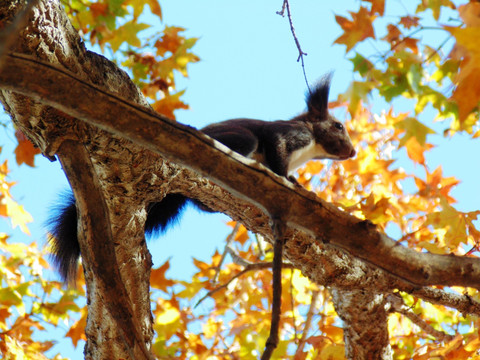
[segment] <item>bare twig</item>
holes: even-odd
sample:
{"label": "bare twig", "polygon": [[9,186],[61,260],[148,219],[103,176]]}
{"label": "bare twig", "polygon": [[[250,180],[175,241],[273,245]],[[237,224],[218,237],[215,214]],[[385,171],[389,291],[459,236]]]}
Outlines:
{"label": "bare twig", "polygon": [[279,329],[281,310],[281,295],[282,291],[281,276],[283,252],[285,225],[280,218],[272,218],[272,228],[275,240],[274,243],[274,251],[273,266],[272,270],[273,274],[273,280],[272,309],[270,334],[266,342],[264,353],[262,355],[261,360],[269,360],[278,344],[279,338]]}
{"label": "bare twig", "polygon": [[316,307],[316,303],[320,292],[316,290],[312,292],[312,294],[311,301],[304,327],[300,341],[296,351],[294,359],[300,358],[300,356],[302,353],[307,339],[308,333],[310,329],[311,323]]}
{"label": "bare twig", "polygon": [[432,326],[422,319],[412,311],[409,307],[404,304],[403,299],[399,295],[395,294],[391,294],[387,296],[391,306],[391,310],[395,312],[399,313],[405,316],[416,325],[426,333],[432,336],[438,340],[448,342],[454,339],[453,335],[446,334],[445,332],[434,329]]}
{"label": "bare twig", "polygon": [[219,263],[216,267],[215,270],[215,275],[213,279],[214,284],[215,283],[217,282],[221,267],[225,259],[231,244],[237,233],[241,225],[238,221],[236,223],[233,230],[232,231],[228,236],[226,240],[226,244]]}
{"label": "bare twig", "polygon": [[306,53],[302,50],[297,36],[296,35],[292,20],[291,13],[288,0],[284,0],[283,2],[281,11],[277,11],[276,13],[281,16],[284,17],[285,13],[285,8],[287,11],[287,16],[289,21],[291,32],[293,36],[296,46],[298,50],[299,54],[299,55],[296,62],[301,61],[302,69],[304,77],[309,93],[311,93],[311,91],[307,77],[305,67],[304,60],[304,56],[307,56],[307,53]]}
{"label": "bare twig", "polygon": [[235,252],[231,247],[227,247],[227,251],[230,255],[231,256],[234,263],[241,266],[247,267],[251,265],[253,265],[256,263],[252,263],[244,259],[240,256],[237,254]]}
{"label": "bare twig", "polygon": [[263,258],[265,255],[264,247],[261,242],[262,241],[264,241],[263,236],[259,234],[256,234],[254,235],[256,240],[259,254],[257,255],[261,258]]}
{"label": "bare twig", "polygon": [[427,287],[424,287],[410,291],[409,292],[410,294],[420,298],[431,303],[441,305],[452,308],[456,309],[464,315],[469,314],[477,316],[480,316],[480,303],[476,301],[470,296],[466,294],[462,295],[457,293],[449,292],[439,289]]}
{"label": "bare twig", "polygon": [[[234,280],[240,277],[250,271],[267,269],[268,268],[272,268],[273,264],[272,262],[261,262],[259,263],[248,263],[242,271],[235,275],[227,282],[216,288],[210,291],[198,301],[194,307],[196,307],[208,297],[213,296],[217,292],[228,287],[229,284]],[[294,268],[292,264],[288,263],[282,263],[282,268]],[[232,254],[231,249],[229,249],[229,253]],[[238,255],[236,255],[239,259]]]}
{"label": "bare twig", "polygon": [[288,0],[284,0],[282,5],[282,9],[281,10],[276,12],[276,14],[280,15],[280,16],[284,17],[284,14],[287,3],[288,5]]}

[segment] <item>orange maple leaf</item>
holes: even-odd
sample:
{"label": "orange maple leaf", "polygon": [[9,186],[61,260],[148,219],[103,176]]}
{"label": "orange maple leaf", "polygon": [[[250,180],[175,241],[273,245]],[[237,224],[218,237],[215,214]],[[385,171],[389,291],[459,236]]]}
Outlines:
{"label": "orange maple leaf", "polygon": [[182,32],[186,29],[179,27],[166,27],[163,36],[159,39],[157,41],[154,46],[157,48],[157,55],[164,56],[168,52],[175,53],[182,44],[184,40],[184,37],[179,36],[178,32]]}
{"label": "orange maple leaf", "polygon": [[476,27],[480,26],[480,3],[476,2],[471,2],[464,5],[459,6],[458,11],[460,16],[464,22],[467,26]]}
{"label": "orange maple leaf", "polygon": [[39,149],[34,147],[34,146],[28,139],[21,131],[18,130],[14,133],[18,141],[18,144],[14,152],[16,156],[16,161],[18,165],[25,163],[29,166],[34,167],[34,156],[40,153]]}
{"label": "orange maple leaf", "polygon": [[364,0],[371,3],[372,3],[370,14],[377,14],[381,16],[383,16],[385,8],[385,0]]}
{"label": "orange maple leaf", "polygon": [[452,99],[458,104],[459,115],[460,121],[464,121],[473,110],[478,107],[480,99],[480,49],[478,45],[478,40],[480,37],[480,4],[472,2],[459,8],[460,15],[467,26],[463,28],[444,27],[456,38],[456,44],[449,57],[457,57],[461,59],[460,70],[455,82],[457,86],[452,95]]}
{"label": "orange maple leaf", "polygon": [[93,3],[88,7],[90,7],[90,11],[94,18],[95,18],[99,16],[106,16],[108,13],[108,4],[106,3]]}
{"label": "orange maple leaf", "polygon": [[156,0],[147,0],[148,5],[149,4],[151,12],[156,15],[162,20],[162,13],[160,5],[158,1]]}
{"label": "orange maple leaf", "polygon": [[388,24],[387,29],[388,32],[386,36],[381,39],[390,42],[393,47],[395,43],[396,43],[401,39],[402,33],[398,28],[398,27],[392,24]]}
{"label": "orange maple leaf", "polygon": [[406,29],[410,29],[410,28],[419,26],[419,22],[420,18],[415,16],[408,15],[408,16],[401,17],[400,20],[399,24],[403,25]]}
{"label": "orange maple leaf", "polygon": [[410,137],[405,143],[404,145],[407,151],[407,154],[410,159],[418,164],[425,165],[425,157],[424,155],[425,151],[428,151],[434,147],[434,145],[426,143],[422,144],[418,141],[416,137]]}
{"label": "orange maple leaf", "polygon": [[181,91],[175,94],[166,96],[162,99],[156,102],[152,105],[155,110],[160,113],[171,119],[175,119],[174,110],[181,109],[188,109],[189,107],[184,102],[180,100],[180,96],[182,96],[185,91]]}
{"label": "orange maple leaf", "polygon": [[460,181],[454,177],[448,177],[444,178],[443,175],[442,167],[440,166],[431,173],[427,172],[426,177],[426,181],[424,181],[416,177],[415,176],[415,181],[416,185],[419,190],[419,195],[426,198],[435,197],[444,197],[448,203],[453,203],[457,201],[454,198],[450,196],[450,192]]}
{"label": "orange maple leaf", "polygon": [[[457,86],[452,95],[452,99],[457,103],[459,112],[459,118],[462,122],[467,119],[471,112],[476,108],[477,108],[480,100],[480,57],[474,57],[470,58],[468,55],[461,63],[460,68],[460,72],[457,77]],[[480,36],[480,32],[475,36]]]}
{"label": "orange maple leaf", "polygon": [[371,15],[367,9],[362,6],[358,12],[359,13],[351,12],[352,20],[346,18],[338,15],[335,16],[337,23],[341,26],[345,33],[335,40],[334,43],[343,44],[347,45],[347,52],[351,50],[355,45],[369,37],[375,38],[374,29],[372,23],[376,16]]}
{"label": "orange maple leaf", "polygon": [[79,320],[75,322],[66,334],[65,337],[70,337],[74,346],[76,347],[79,341],[82,340],[86,341],[85,330],[87,319],[87,312],[85,308],[80,312],[82,312],[82,316]]}

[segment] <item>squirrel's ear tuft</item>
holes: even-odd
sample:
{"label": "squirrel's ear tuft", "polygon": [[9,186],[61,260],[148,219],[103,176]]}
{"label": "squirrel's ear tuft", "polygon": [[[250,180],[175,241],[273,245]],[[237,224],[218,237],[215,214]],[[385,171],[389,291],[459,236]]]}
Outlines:
{"label": "squirrel's ear tuft", "polygon": [[333,73],[331,72],[324,76],[311,92],[307,94],[307,105],[309,113],[315,113],[316,115],[325,116],[326,119],[328,112],[328,100],[331,80]]}

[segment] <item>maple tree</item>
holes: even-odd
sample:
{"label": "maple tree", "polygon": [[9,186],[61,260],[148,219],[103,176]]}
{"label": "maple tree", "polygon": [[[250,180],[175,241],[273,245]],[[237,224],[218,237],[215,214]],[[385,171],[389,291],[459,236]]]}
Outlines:
{"label": "maple tree", "polygon": [[[331,104],[333,109],[346,109],[350,117],[346,125],[357,148],[356,160],[335,164],[311,163],[298,170],[298,181],[327,201],[361,219],[367,219],[387,233],[392,227],[400,229],[402,244],[419,251],[477,257],[480,234],[477,221],[480,211],[464,212],[457,210],[451,191],[459,182],[455,177],[444,177],[442,167],[429,169],[427,152],[434,147],[429,140],[434,131],[422,114],[432,108],[436,118],[447,126],[444,137],[466,132],[473,140],[480,135],[478,123],[480,92],[478,77],[480,65],[477,43],[480,32],[480,3],[472,1],[459,5],[451,1],[419,1],[413,13],[391,18],[385,12],[386,0],[361,1],[357,10],[334,16],[343,33],[333,42],[344,45],[356,76],[347,91]],[[190,281],[178,281],[167,276],[168,261],[150,273],[154,336],[152,347],[154,354],[160,358],[226,358],[256,359],[262,350],[269,331],[272,275],[269,269],[272,256],[269,243],[248,233],[245,227],[232,222],[224,253],[215,252],[210,262],[194,261],[197,270]],[[180,98],[183,92],[175,92],[175,70],[186,76],[187,65],[199,59],[190,51],[197,40],[184,38],[180,27],[166,27],[145,41],[137,34],[148,26],[138,21],[146,5],[160,19],[162,15],[158,1],[91,2],[74,0],[65,3],[67,13],[84,40],[112,52],[129,73],[155,110],[173,119],[174,110],[187,108]],[[479,297],[476,289],[437,286],[429,291],[415,287],[403,291],[379,289],[375,295],[380,299],[374,311],[384,310],[388,317],[388,330],[380,329],[383,336],[388,331],[389,345],[373,358],[444,358],[467,359],[477,357],[480,339],[478,331]],[[87,311],[76,305],[75,300],[84,294],[84,279],[77,279],[77,290],[64,290],[58,282],[45,281],[41,270],[48,267],[45,255],[36,245],[15,244],[6,234],[0,234],[2,289],[0,299],[0,349],[6,358],[41,358],[53,342],[33,340],[32,333],[43,329],[41,321],[55,324],[76,314],[67,334],[74,344],[86,338],[83,330],[87,321]],[[364,354],[358,354],[352,339],[347,301],[349,286],[326,277],[323,283],[315,283],[306,278],[314,276],[290,265],[283,270],[281,337],[274,358],[316,359],[369,358]],[[11,198],[7,163],[3,163],[0,172],[0,213],[27,232],[31,217]],[[37,151],[18,131],[17,162],[32,165]],[[425,172],[408,172],[395,162],[397,154],[403,147],[410,162]],[[415,106],[411,112],[397,111],[395,101],[402,98],[412,99]],[[361,279],[351,280],[352,299],[358,299],[357,288],[367,286]],[[421,35],[429,30],[442,32],[439,43]],[[199,302],[209,302],[209,314],[197,313],[194,306]],[[384,110],[371,105],[372,100],[385,99]],[[363,46],[372,41],[377,52],[367,52]],[[354,273],[342,268],[328,274],[344,273],[354,277]],[[324,261],[323,268],[335,267],[333,257],[331,263]],[[227,264],[224,254],[230,254],[234,261]]]}

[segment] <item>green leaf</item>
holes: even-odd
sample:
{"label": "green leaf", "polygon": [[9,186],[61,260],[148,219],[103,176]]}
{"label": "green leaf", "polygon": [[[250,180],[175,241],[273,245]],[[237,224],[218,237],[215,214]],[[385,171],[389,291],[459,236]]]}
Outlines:
{"label": "green leaf", "polygon": [[435,131],[424,125],[416,119],[412,117],[409,117],[404,120],[395,123],[395,128],[400,129],[405,131],[405,135],[401,138],[399,146],[404,146],[407,141],[412,137],[416,138],[420,145],[424,146],[426,142],[426,138],[428,134],[435,134]]}
{"label": "green leaf", "polygon": [[357,71],[361,76],[365,76],[374,66],[370,61],[358,53],[357,52],[354,58],[348,59],[353,63],[354,67],[354,71]]}
{"label": "green leaf", "polygon": [[121,45],[125,42],[132,46],[137,47],[141,47],[141,42],[138,36],[139,32],[146,29],[151,25],[142,23],[137,23],[134,21],[130,21],[125,24],[117,29],[113,37],[110,41],[110,43],[114,52],[118,50]]}

